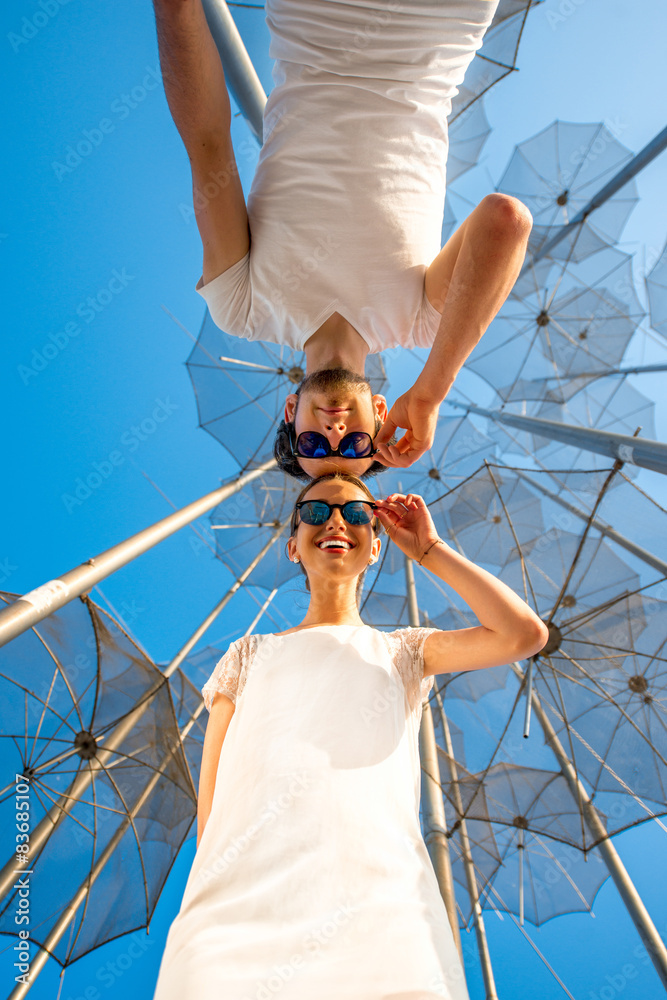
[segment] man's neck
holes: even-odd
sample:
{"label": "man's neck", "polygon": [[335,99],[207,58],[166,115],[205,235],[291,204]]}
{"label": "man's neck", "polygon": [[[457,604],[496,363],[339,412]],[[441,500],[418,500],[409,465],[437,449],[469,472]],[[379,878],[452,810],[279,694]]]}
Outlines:
{"label": "man's neck", "polygon": [[342,317],[335,312],[307,341],[304,347],[306,358],[306,375],[322,370],[333,368],[344,368],[363,376],[365,372],[365,362],[369,347],[359,333]]}

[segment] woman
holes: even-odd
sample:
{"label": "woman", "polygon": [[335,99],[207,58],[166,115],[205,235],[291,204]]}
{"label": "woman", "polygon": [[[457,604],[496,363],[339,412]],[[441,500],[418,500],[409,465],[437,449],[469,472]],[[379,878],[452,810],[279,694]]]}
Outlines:
{"label": "woman", "polygon": [[[245,637],[233,643],[202,690],[209,713],[200,778],[198,847],[179,913],[170,929],[154,1000],[268,1000],[276,995],[293,1000],[421,1000],[438,997],[467,1000],[467,990],[443,903],[419,825],[420,776],[418,738],[422,702],[432,687],[434,674],[494,666],[537,653],[547,641],[547,628],[525,603],[504,584],[451,549],[439,537],[422,497],[396,494],[377,502],[362,481],[338,471],[308,483],[295,505],[287,553],[305,572],[311,601],[299,626],[277,634]],[[364,572],[380,556],[380,525],[404,553],[458,591],[483,624],[450,632],[427,628],[408,628],[385,634],[362,623],[357,601]]]}

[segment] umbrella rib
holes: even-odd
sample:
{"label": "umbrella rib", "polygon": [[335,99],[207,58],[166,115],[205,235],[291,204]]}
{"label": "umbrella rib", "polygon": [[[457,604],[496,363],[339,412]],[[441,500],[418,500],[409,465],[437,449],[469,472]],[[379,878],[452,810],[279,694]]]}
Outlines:
{"label": "umbrella rib", "polygon": [[[649,745],[655,756],[659,759],[662,764],[667,765],[667,760],[651,742],[647,735],[645,735],[633,719],[627,714],[625,710],[616,699],[607,692],[599,683],[578,661],[562,650],[560,650],[561,655],[579,669],[588,680],[593,684],[595,692],[605,702],[613,704],[619,710],[619,716],[625,720],[640,736]],[[621,723],[619,718],[619,722],[615,724],[613,733],[609,745],[616,734]]]}
{"label": "umbrella rib", "polygon": [[494,886],[491,884],[488,890],[495,895],[503,908],[508,914],[513,921],[515,925],[521,932],[548,970],[565,993],[571,1000],[575,1000],[575,998],[567,988],[523,926],[522,927],[517,919]]}
{"label": "umbrella rib", "polygon": [[613,467],[606,478],[595,501],[592,511],[588,517],[570,567],[551,611],[547,620],[547,625],[551,624],[553,617],[559,606],[566,592],[566,588],[569,583],[581,554],[587,537],[592,525],[595,515],[604,495],[616,473],[620,463],[618,459],[614,463]]}

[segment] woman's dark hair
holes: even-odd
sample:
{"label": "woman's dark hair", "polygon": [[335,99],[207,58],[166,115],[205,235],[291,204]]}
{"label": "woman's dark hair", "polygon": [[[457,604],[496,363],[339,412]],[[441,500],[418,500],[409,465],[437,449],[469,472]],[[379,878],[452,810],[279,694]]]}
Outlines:
{"label": "woman's dark hair", "polygon": [[[321,483],[334,480],[348,482],[355,486],[367,495],[370,500],[375,501],[375,498],[366,484],[358,477],[344,471],[336,471],[324,474],[309,481],[300,492],[296,499],[290,526],[290,538],[295,536],[298,525],[298,512],[296,506],[312,488]],[[382,525],[377,517],[373,517],[371,524],[373,534],[376,538],[382,531]],[[357,603],[362,589],[365,571],[359,575],[356,591]],[[299,562],[299,566],[306,579],[306,589],[310,592],[308,577],[303,565]]]}
{"label": "woman's dark hair", "polygon": [[[279,423],[274,441],[273,453],[279,468],[287,474],[301,481],[308,482],[314,481],[304,470],[299,463],[299,458],[293,455],[290,438],[295,435],[293,422],[287,422],[283,419]],[[364,479],[374,477],[379,473],[386,470],[386,466],[379,462],[374,460],[370,466],[359,478]],[[382,426],[380,419],[376,416],[374,436],[378,434]],[[392,443],[396,439],[392,438]]]}

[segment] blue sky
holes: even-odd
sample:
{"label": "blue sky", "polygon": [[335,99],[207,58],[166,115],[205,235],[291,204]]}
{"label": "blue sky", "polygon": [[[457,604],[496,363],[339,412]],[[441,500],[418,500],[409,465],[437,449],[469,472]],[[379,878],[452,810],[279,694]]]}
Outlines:
{"label": "blue sky", "polygon": [[[24,594],[170,513],[211,490],[237,470],[233,460],[197,423],[195,400],[185,365],[193,341],[165,312],[164,306],[196,337],[205,309],[194,288],[201,272],[201,247],[192,215],[188,161],[168,112],[161,85],[151,3],[123,0],[108,4],[68,0],[11,0],[0,9],[1,80],[4,102],[3,213],[0,226],[5,323],[0,378],[4,417],[0,587]],[[520,72],[497,86],[485,104],[493,130],[474,175],[461,180],[457,205],[474,204],[499,180],[515,145],[556,120],[613,123],[622,142],[635,152],[663,128],[667,72],[664,56],[665,12],[658,0],[629,5],[618,0],[546,0],[530,16],[519,54]],[[232,582],[226,571],[186,528],[101,584],[101,590],[157,662],[170,659]],[[660,996],[659,979],[635,950],[640,941],[609,882],[599,893],[594,916],[569,916],[528,931],[578,1000],[645,999]],[[139,931],[140,955],[100,979],[98,969],[128,953],[129,938],[111,944],[73,965],[63,977],[61,1000],[151,996],[169,923],[176,913],[194,853],[192,836],[178,857],[148,934]],[[501,923],[492,913],[487,920],[501,997],[565,996],[508,919]],[[667,236],[666,153],[638,177],[639,200],[619,245],[636,256],[637,271],[661,250]],[[667,904],[655,872],[664,866],[665,834],[654,824],[620,836],[616,843],[660,931],[667,935]],[[272,87],[267,30],[260,11],[232,8],[266,92]],[[249,191],[258,149],[241,117],[233,125],[244,191]],[[634,385],[656,401],[656,437],[667,439],[664,375],[634,379]],[[250,616],[255,603],[244,594],[213,627],[205,642],[234,634],[239,616]],[[58,967],[51,961],[34,985],[33,998],[56,996]],[[108,473],[83,502],[72,502],[78,480],[97,468]],[[666,497],[660,476],[642,478],[651,495]],[[472,1000],[484,995],[474,966],[469,980]],[[80,158],[68,151],[85,138],[90,152]],[[642,361],[661,360],[667,352],[657,349]]]}

